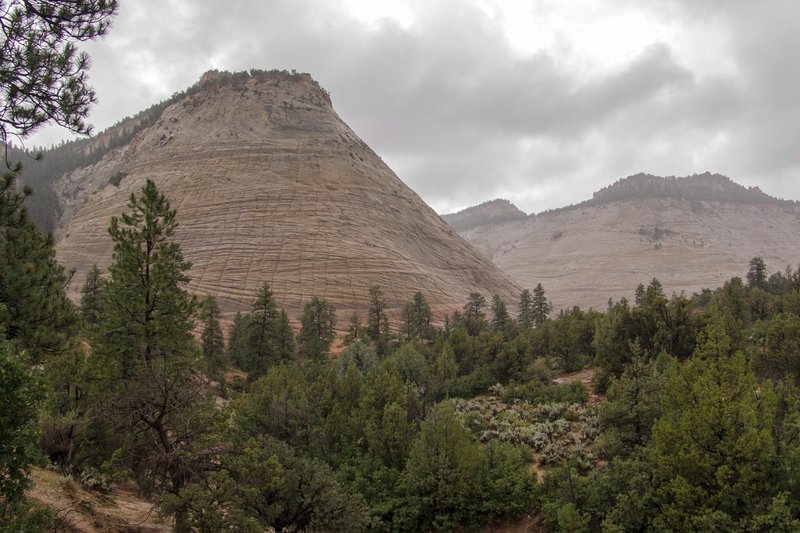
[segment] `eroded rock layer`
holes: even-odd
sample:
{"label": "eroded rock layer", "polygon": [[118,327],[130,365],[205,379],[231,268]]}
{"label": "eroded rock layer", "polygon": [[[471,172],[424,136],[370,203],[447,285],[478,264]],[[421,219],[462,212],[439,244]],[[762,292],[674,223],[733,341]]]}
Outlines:
{"label": "eroded rock layer", "polygon": [[110,217],[124,211],[130,194],[140,190],[146,178],[153,179],[178,211],[179,228],[176,236],[192,266],[190,291],[216,295],[224,311],[248,310],[258,285],[269,282],[280,305],[296,315],[312,294],[326,298],[343,310],[366,310],[369,286],[380,285],[391,307],[400,307],[419,289],[439,312],[461,306],[471,290],[512,300],[517,290],[506,275],[479,254],[442,221],[334,112],[328,95],[307,75],[264,73],[209,73],[183,96],[164,108],[158,120],[135,135],[130,143],[107,154],[99,163],[64,177],[59,183],[62,196],[71,199],[74,213],[62,223],[57,242],[58,259],[68,268],[76,268],[76,289],[93,263],[104,268],[111,260],[112,245],[107,230]]}
{"label": "eroded rock layer", "polygon": [[770,197],[757,189],[745,189],[723,176],[705,174],[684,178],[662,178],[644,175],[632,176],[598,192],[593,199],[578,205],[530,216],[523,220],[485,224],[462,231],[461,235],[512,277],[522,287],[534,288],[537,283],[543,284],[556,309],[569,308],[575,305],[605,309],[608,300],[625,297],[632,301],[638,283],[648,284],[654,277],[660,280],[667,294],[683,292],[687,296],[704,288],[715,289],[733,276],[744,277],[752,257],[761,256],[773,274],[789,265],[796,269],[800,260],[800,204]]}

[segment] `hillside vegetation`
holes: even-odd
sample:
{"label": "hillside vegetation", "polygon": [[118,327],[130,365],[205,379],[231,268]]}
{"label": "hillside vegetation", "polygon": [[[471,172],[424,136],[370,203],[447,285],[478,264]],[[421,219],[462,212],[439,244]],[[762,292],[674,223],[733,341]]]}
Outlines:
{"label": "hillside vegetation", "polygon": [[[62,272],[47,241],[31,250],[25,243],[42,237],[24,219],[4,233],[1,273],[4,335],[0,358],[6,398],[19,403],[18,418],[0,418],[0,434],[15,436],[15,445],[0,448],[0,463],[12,476],[0,480],[4,521],[29,529],[44,528],[55,517],[23,497],[31,465],[41,460],[98,492],[131,482],[156,502],[176,530],[407,531],[474,529],[537,513],[544,528],[555,531],[701,530],[720,527],[728,531],[792,531],[800,527],[800,408],[798,404],[800,325],[800,273],[789,268],[771,273],[762,258],[753,257],[744,276],[695,295],[667,297],[658,279],[638,287],[633,301],[619,300],[602,312],[576,308],[553,315],[542,284],[511,302],[475,292],[437,328],[425,295],[419,292],[404,305],[401,321],[389,322],[383,288],[372,286],[369,305],[351,314],[338,358],[330,356],[336,329],[336,310],[324,297],[313,298],[304,308],[297,333],[266,282],[252,296],[252,311],[238,314],[225,342],[213,297],[200,302],[186,291],[190,257],[175,243],[176,212],[151,180],[108,225],[116,251],[107,273],[93,268],[85,280],[80,306],[73,308],[64,297]],[[594,367],[594,389],[606,399],[590,401],[583,383],[554,380],[555,373],[576,371]],[[50,281],[48,293],[39,292],[42,274]],[[20,259],[39,265],[37,270],[19,268]]]}
{"label": "hillside vegetation", "polygon": [[785,200],[767,195],[757,187],[746,188],[734,182],[725,175],[706,173],[682,177],[662,177],[641,173],[620,180],[594,193],[592,199],[582,203],[577,206],[594,205],[610,202],[640,198],[672,198],[699,201],[751,203],[767,203],[775,205],[796,206],[797,202]]}

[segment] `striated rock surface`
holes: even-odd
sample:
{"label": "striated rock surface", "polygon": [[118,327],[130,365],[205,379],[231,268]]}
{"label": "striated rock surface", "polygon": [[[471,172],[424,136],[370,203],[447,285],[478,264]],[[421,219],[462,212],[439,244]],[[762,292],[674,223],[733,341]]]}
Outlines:
{"label": "striated rock surface", "polygon": [[76,269],[72,290],[76,292],[93,262],[103,269],[111,260],[112,245],[107,230],[110,217],[124,211],[130,194],[140,190],[146,178],[152,178],[178,211],[178,238],[186,258],[193,263],[190,291],[216,295],[224,312],[249,309],[257,287],[264,281],[269,282],[279,304],[296,316],[313,294],[329,299],[341,310],[366,310],[370,285],[380,284],[391,307],[398,308],[419,289],[439,313],[462,306],[469,292],[496,293],[511,301],[518,291],[508,277],[461,238],[384,164],[382,160],[335,114],[329,96],[309,75],[254,71],[236,74],[209,72],[196,85],[159,108],[157,117],[145,121],[128,143],[110,150],[96,163],[63,176],[55,187],[65,201],[57,244],[57,257],[65,267]]}
{"label": "striated rock surface", "polygon": [[632,176],[602,190],[585,203],[531,216],[524,220],[485,224],[460,233],[522,286],[532,288],[541,281],[557,310],[577,305],[604,309],[609,298],[633,297],[636,286],[657,276],[668,294],[684,292],[688,296],[704,288],[715,288],[734,276],[744,277],[751,257],[762,256],[772,272],[781,271],[788,265],[797,266],[800,261],[800,206],[795,202],[772,198],[756,188],[744,188],[724,176],[705,174],[684,178],[661,178],[645,175]]}

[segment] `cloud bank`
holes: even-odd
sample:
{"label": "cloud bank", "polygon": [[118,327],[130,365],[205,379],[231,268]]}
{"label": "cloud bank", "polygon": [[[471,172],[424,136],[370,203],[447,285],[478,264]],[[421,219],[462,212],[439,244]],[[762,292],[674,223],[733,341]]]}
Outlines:
{"label": "cloud bank", "polygon": [[[211,68],[231,70],[284,68],[311,73],[331,94],[336,112],[435,210],[444,213],[497,197],[508,198],[528,213],[578,202],[615,180],[641,171],[662,175],[683,175],[711,170],[785,198],[800,199],[800,61],[800,3],[789,0],[695,2],[688,0],[569,2],[540,1],[515,3],[485,0],[464,1],[372,3],[358,1],[275,0],[268,2],[229,1],[142,0],[122,3],[121,12],[107,37],[87,46],[93,65],[89,75],[100,99],[90,119],[100,130],[188,86]],[[50,129],[32,138],[32,143],[54,142],[64,134]]]}

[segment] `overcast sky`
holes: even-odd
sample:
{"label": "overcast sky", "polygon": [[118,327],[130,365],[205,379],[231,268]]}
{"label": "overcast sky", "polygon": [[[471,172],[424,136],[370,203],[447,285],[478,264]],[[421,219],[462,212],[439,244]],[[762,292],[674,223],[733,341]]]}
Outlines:
{"label": "overcast sky", "polygon": [[[84,47],[92,58],[90,78],[99,98],[90,118],[98,131],[195,83],[206,70],[283,69],[308,72],[330,92],[336,112],[433,208],[443,214],[498,197],[507,198],[528,213],[587,200],[595,190],[638,171],[668,176],[717,171],[746,186],[757,185],[770,194],[800,201],[800,0],[535,0],[523,1],[483,0],[391,1],[369,0],[120,0],[121,10],[107,37]],[[52,143],[66,136],[50,128],[32,137],[31,144]]]}

